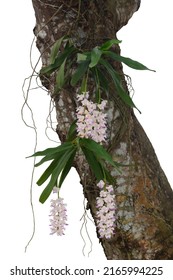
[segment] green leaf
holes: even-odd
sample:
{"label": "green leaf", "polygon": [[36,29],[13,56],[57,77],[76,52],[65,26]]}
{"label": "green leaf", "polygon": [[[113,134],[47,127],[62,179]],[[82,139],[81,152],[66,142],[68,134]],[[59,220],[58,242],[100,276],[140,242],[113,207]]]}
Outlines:
{"label": "green leaf", "polygon": [[83,92],[87,92],[87,75],[88,74],[84,75],[82,81],[80,91],[81,95]]}
{"label": "green leaf", "polygon": [[102,166],[105,177],[107,182],[111,183],[109,184],[114,184],[115,182],[115,178],[112,177],[112,176],[107,169],[103,166]]}
{"label": "green leaf", "polygon": [[52,48],[50,56],[50,64],[53,64],[55,61],[55,59],[58,53],[63,40],[64,40],[65,36],[62,37],[54,43],[53,47]]}
{"label": "green leaf", "polygon": [[91,71],[93,75],[94,81],[95,79],[95,83],[96,87],[95,85],[95,90],[94,94],[96,103],[100,103],[101,97],[100,85],[100,81],[98,75],[98,71],[97,67],[93,67],[91,70]]}
{"label": "green leaf", "polygon": [[91,63],[89,65],[90,68],[92,68],[97,65],[100,59],[103,52],[97,47],[96,46],[93,50],[92,48],[91,55]]}
{"label": "green leaf", "polygon": [[126,57],[121,56],[111,51],[105,51],[104,54],[108,56],[117,61],[121,62],[125,64],[131,68],[135,69],[136,70],[147,70],[155,72],[157,71],[153,70],[152,70],[147,67],[141,63],[139,62]]}
{"label": "green leaf", "polygon": [[56,81],[55,92],[56,92],[62,89],[63,86],[65,81],[64,80],[64,75],[65,77],[64,71],[65,73],[65,68],[66,58],[63,63],[61,65],[57,73],[56,77]]}
{"label": "green leaf", "polygon": [[[38,186],[42,185],[49,177],[53,172],[53,171],[57,165],[59,160],[60,160],[61,156],[60,158],[60,156],[58,158],[54,159],[48,167],[43,173],[36,183],[37,183]],[[63,155],[62,153],[61,157],[62,156]]]}
{"label": "green leaf", "polygon": [[48,148],[42,151],[39,151],[28,157],[28,158],[31,157],[41,156],[54,154],[59,152],[62,151],[63,151],[71,147],[73,147],[73,144],[72,143],[67,141],[68,142],[65,142],[57,147]]}
{"label": "green leaf", "polygon": [[41,159],[38,163],[35,164],[35,167],[37,167],[46,162],[54,159],[58,156],[59,157],[61,157],[64,153],[66,151],[60,151],[58,152],[53,154],[47,155]]}
{"label": "green leaf", "polygon": [[37,167],[44,163],[45,162],[56,158],[57,156],[59,157],[63,156],[61,155],[68,150],[70,150],[74,147],[74,143],[73,145],[72,143],[67,141],[67,142],[64,143],[57,147],[53,148],[49,148],[43,151],[36,152],[35,154],[30,157],[35,156],[44,156],[36,165],[35,163],[35,167]]}
{"label": "green leaf", "polygon": [[70,126],[67,136],[67,141],[73,141],[76,136],[76,120],[74,121],[73,122]]}
{"label": "green leaf", "polygon": [[97,87],[95,92],[94,92],[96,103],[98,103],[99,104],[101,99],[100,88]]}
{"label": "green leaf", "polygon": [[75,47],[73,46],[67,46],[62,53],[59,54],[55,60],[54,63],[42,68],[40,71],[40,74],[45,74],[49,75],[54,71],[59,68],[64,61],[65,59],[69,58],[70,55],[76,51]]}
{"label": "green leaf", "polygon": [[133,107],[135,108],[141,113],[139,109],[136,106],[129,95],[128,94],[123,88],[121,84],[121,81],[119,76],[110,64],[106,60],[102,59],[101,58],[100,62],[103,66],[104,65],[111,77],[117,90],[117,92],[122,100],[123,100],[124,103],[131,107]]}
{"label": "green leaf", "polygon": [[112,184],[116,181],[115,180],[111,175],[107,169],[105,167],[101,160],[98,160],[98,159],[93,152],[89,150],[83,146],[81,148],[89,165],[95,176],[98,181],[99,181],[104,179],[111,184]]}
{"label": "green leaf", "polygon": [[104,51],[108,50],[115,44],[120,44],[122,41],[116,39],[112,39],[107,41],[103,44],[102,45],[100,48],[100,50]]}
{"label": "green leaf", "polygon": [[83,77],[86,72],[88,68],[89,62],[88,60],[84,61],[83,60],[80,64],[79,62],[79,65],[76,70],[72,77],[71,81],[71,85],[74,86],[76,85],[79,80]]}
{"label": "green leaf", "polygon": [[60,179],[58,183],[58,187],[60,188],[65,179],[69,172],[72,166],[74,159],[74,158],[76,154],[77,148],[75,148],[73,152],[69,158],[61,174]]}
{"label": "green leaf", "polygon": [[91,151],[91,152],[95,154],[95,155],[98,159],[102,159],[106,161],[116,168],[118,169],[118,168],[122,165],[114,161],[113,160],[111,156],[105,149],[102,145],[98,143],[91,139],[81,138],[79,139],[79,143],[82,149],[84,146],[86,149]]}
{"label": "green leaf", "polygon": [[106,92],[109,92],[109,86],[108,81],[105,76],[99,68],[98,66],[97,68],[97,72],[100,84],[100,85],[106,94]]}
{"label": "green leaf", "polygon": [[128,94],[123,88],[121,84],[121,81],[119,76],[115,71],[114,76],[114,82],[117,89],[119,95],[124,102],[124,104],[125,102],[128,106],[136,108],[139,112],[140,113],[141,113],[140,111],[136,106],[129,95]]}
{"label": "green leaf", "polygon": [[85,61],[89,58],[88,57],[86,54],[81,53],[77,53],[77,62],[80,63],[81,61]]}
{"label": "green leaf", "polygon": [[90,167],[97,179],[97,180],[101,180],[104,179],[104,176],[102,167],[100,163],[96,157],[95,157],[94,153],[85,147],[83,146],[81,146],[81,148]]}
{"label": "green leaf", "polygon": [[70,151],[66,151],[63,156],[62,156],[58,162],[57,166],[55,168],[52,173],[51,178],[48,184],[44,190],[43,191],[40,197],[39,201],[42,203],[44,203],[47,199],[51,193],[57,181],[60,174],[64,168],[66,164],[66,163],[69,159],[74,150],[74,149],[69,152]]}

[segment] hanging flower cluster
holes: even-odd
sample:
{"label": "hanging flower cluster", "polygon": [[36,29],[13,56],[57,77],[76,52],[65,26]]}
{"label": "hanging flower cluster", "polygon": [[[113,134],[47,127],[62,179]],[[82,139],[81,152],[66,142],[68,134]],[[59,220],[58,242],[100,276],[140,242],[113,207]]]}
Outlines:
{"label": "hanging flower cluster", "polygon": [[51,202],[51,207],[50,214],[49,216],[51,217],[50,221],[50,225],[51,233],[49,234],[53,234],[55,233],[60,236],[63,235],[64,235],[65,226],[67,225],[66,220],[67,222],[66,205],[63,201],[65,199],[61,198],[56,198],[58,199],[52,199]]}
{"label": "hanging flower cluster", "polygon": [[100,191],[100,195],[96,200],[96,205],[97,209],[98,209],[96,213],[98,230],[101,238],[105,237],[107,239],[111,238],[113,236],[115,228],[116,214],[115,215],[116,207],[115,200],[115,196],[113,193],[113,187],[112,185],[108,185],[103,181],[101,179],[97,185],[99,187]]}
{"label": "hanging flower cluster", "polygon": [[104,100],[99,104],[95,103],[89,100],[88,101],[89,96],[88,92],[76,96],[79,103],[80,101],[82,105],[77,108],[77,128],[78,136],[82,138],[90,138],[99,143],[106,141],[106,114],[102,113],[105,108],[107,102],[108,101]]}

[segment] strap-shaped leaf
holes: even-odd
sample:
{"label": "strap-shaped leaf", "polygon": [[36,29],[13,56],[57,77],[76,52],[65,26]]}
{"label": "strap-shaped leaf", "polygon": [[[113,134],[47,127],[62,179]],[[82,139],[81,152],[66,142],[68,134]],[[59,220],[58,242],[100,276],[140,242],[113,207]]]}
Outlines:
{"label": "strap-shaped leaf", "polygon": [[80,89],[80,93],[87,92],[87,79],[88,81],[87,77],[87,73],[83,76]]}
{"label": "strap-shaped leaf", "polygon": [[104,175],[102,167],[100,163],[91,150],[86,148],[85,146],[81,145],[81,148],[90,167],[94,174],[97,179],[97,180],[101,180],[104,179]]}
{"label": "strap-shaped leaf", "polygon": [[37,163],[36,162],[35,167],[37,167],[46,162],[54,159],[58,157],[60,158],[64,153],[66,150],[69,150],[67,149],[63,150],[65,151],[61,151],[53,154],[47,155],[43,158]]}
{"label": "strap-shaped leaf", "polygon": [[68,46],[63,52],[58,55],[54,62],[54,63],[42,68],[40,71],[40,74],[45,74],[49,75],[54,71],[59,68],[64,61],[66,59],[73,53],[76,51],[75,47],[73,46]]}
{"label": "strap-shaped leaf", "polygon": [[109,171],[103,166],[102,166],[105,177],[107,182],[111,183],[109,184],[114,184],[116,180],[114,179],[116,178],[113,178]]}
{"label": "strap-shaped leaf", "polygon": [[121,80],[119,75],[117,75],[119,74],[115,72],[112,74],[114,83],[117,89],[117,91],[119,95],[124,102],[125,103],[129,106],[132,107],[136,108],[139,112],[140,114],[141,112],[136,106],[132,100],[132,99],[124,89],[121,84]]}
{"label": "strap-shaped leaf", "polygon": [[102,45],[100,48],[100,50],[104,51],[108,50],[115,44],[120,44],[122,41],[116,39],[112,39],[107,41],[103,44]]}
{"label": "strap-shaped leaf", "polygon": [[101,160],[98,160],[98,159],[93,152],[89,150],[83,146],[81,148],[89,165],[91,169],[95,175],[95,176],[98,181],[100,180],[107,179],[105,180],[111,184],[113,184],[115,183],[115,179],[113,178],[109,172],[105,167]]}
{"label": "strap-shaped leaf", "polygon": [[52,191],[57,181],[60,174],[64,168],[71,155],[74,151],[72,149],[70,152],[68,151],[62,156],[58,162],[57,166],[55,168],[52,173],[51,178],[48,184],[44,190],[43,191],[40,197],[39,201],[42,203],[44,203],[47,199]]}
{"label": "strap-shaped leaf", "polygon": [[66,58],[63,63],[61,65],[57,73],[56,78],[55,92],[57,92],[63,88],[65,81],[65,70]]}
{"label": "strap-shaped leaf", "polygon": [[66,142],[57,147],[53,148],[49,148],[43,151],[37,152],[33,155],[31,156],[44,156],[39,162],[35,164],[35,167],[37,167],[44,163],[44,162],[52,160],[58,157],[61,157],[64,153],[65,152],[68,150],[72,150],[74,148],[74,144],[70,142]]}
{"label": "strap-shaped leaf", "polygon": [[96,47],[92,49],[91,54],[91,61],[89,65],[90,69],[91,68],[95,67],[98,63],[100,59],[103,52],[97,47]]}
{"label": "strap-shaped leaf", "polygon": [[72,77],[71,81],[71,85],[74,86],[78,83],[79,80],[83,77],[87,70],[89,65],[89,61],[87,60],[83,60],[85,61],[81,61],[79,64],[79,65],[76,70]]}
{"label": "strap-shaped leaf", "polygon": [[67,141],[68,142],[65,142],[57,147],[48,148],[42,151],[39,151],[28,157],[29,159],[29,157],[44,156],[53,154],[57,153],[61,151],[63,151],[71,147],[73,147],[73,144],[72,143]]}
{"label": "strap-shaped leaf", "polygon": [[112,79],[117,90],[117,92],[122,100],[124,101],[124,103],[131,107],[133,107],[135,108],[141,113],[134,103],[131,98],[128,94],[123,88],[121,84],[121,81],[119,76],[113,68],[110,63],[109,63],[105,60],[104,59],[100,59],[100,63],[106,68]]}
{"label": "strap-shaped leaf", "polygon": [[157,71],[150,69],[141,63],[139,62],[126,57],[121,56],[111,51],[105,51],[104,54],[117,61],[121,62],[125,64],[131,68],[135,69],[136,70],[147,70],[155,72]]}
{"label": "strap-shaped leaf", "polygon": [[98,159],[102,159],[106,161],[113,166],[119,170],[119,167],[122,166],[122,165],[114,161],[111,156],[105,149],[102,145],[98,143],[93,140],[88,138],[89,139],[84,138],[80,138],[79,141],[81,148],[83,148],[83,147],[95,154],[95,155]]}
{"label": "strap-shaped leaf", "polygon": [[73,121],[73,122],[70,126],[69,130],[67,134],[67,141],[73,141],[76,136],[76,121],[78,120]]}
{"label": "strap-shaped leaf", "polygon": [[73,164],[74,158],[76,154],[77,148],[75,148],[73,152],[66,163],[66,164],[62,172],[58,183],[58,187],[60,188],[65,179],[69,172]]}
{"label": "strap-shaped leaf", "polygon": [[64,40],[65,36],[62,37],[55,42],[52,48],[50,56],[50,64],[53,64],[55,62],[55,58],[56,58],[58,53],[63,40]]}
{"label": "strap-shaped leaf", "polygon": [[101,99],[100,83],[100,80],[98,74],[98,70],[97,68],[99,67],[94,67],[92,68],[91,69],[91,70],[93,77],[95,81],[96,86],[95,87],[95,95],[94,93],[95,97],[96,103],[100,103]]}
{"label": "strap-shaped leaf", "polygon": [[100,82],[100,86],[103,88],[104,92],[107,92],[105,93],[109,92],[109,86],[108,81],[105,76],[99,68],[98,66],[97,69],[98,77]]}
{"label": "strap-shaped leaf", "polygon": [[[38,186],[42,185],[49,177],[53,172],[53,171],[57,165],[59,160],[60,160],[61,157],[58,157],[59,158],[54,159],[48,167],[43,173],[36,183],[37,183]],[[60,155],[62,156],[64,154]]]}

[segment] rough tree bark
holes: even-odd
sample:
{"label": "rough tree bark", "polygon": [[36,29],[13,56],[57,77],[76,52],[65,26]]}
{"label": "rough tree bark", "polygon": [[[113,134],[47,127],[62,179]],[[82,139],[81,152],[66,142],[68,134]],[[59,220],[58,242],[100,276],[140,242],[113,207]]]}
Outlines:
{"label": "rough tree bark", "polygon": [[[149,260],[154,259],[173,259],[173,193],[165,175],[158,161],[157,157],[153,148],[143,129],[136,118],[132,110],[123,104],[116,93],[112,91],[114,98],[109,100],[108,117],[109,142],[108,149],[116,161],[120,161],[130,166],[122,169],[122,174],[117,173],[117,171],[112,169],[111,173],[116,179],[116,197],[118,205],[118,222],[115,237],[110,240],[100,239],[102,245],[106,256],[108,260],[121,259],[145,259]],[[34,31],[37,38],[37,46],[42,54],[42,62],[44,67],[49,64],[50,49],[53,43],[62,36],[68,33],[76,42],[82,50],[88,50],[103,43],[105,40],[115,38],[118,30],[128,23],[134,12],[138,11],[140,4],[140,0],[71,0],[32,0],[36,18],[36,24]],[[74,120],[76,103],[74,89],[69,86],[57,95],[53,96],[55,81],[53,74],[49,80],[42,77],[42,84],[49,89],[51,98],[53,98],[56,105],[57,117],[57,132],[61,140],[64,141],[70,124]],[[84,194],[88,201],[88,206],[94,219],[96,211],[95,202],[98,192],[96,188],[95,179],[83,158],[76,158],[75,166],[79,174],[83,188]],[[124,77],[122,70],[122,65],[118,63],[113,63],[117,70]],[[125,78],[124,78],[124,87],[126,87]],[[116,51],[119,51],[118,46]]]}

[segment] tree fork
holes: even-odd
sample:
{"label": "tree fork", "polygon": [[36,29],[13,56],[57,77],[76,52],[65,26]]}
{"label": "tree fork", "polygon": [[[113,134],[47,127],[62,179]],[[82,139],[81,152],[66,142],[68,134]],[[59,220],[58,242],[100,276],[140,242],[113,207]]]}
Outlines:
{"label": "tree fork", "polygon": [[[147,136],[135,116],[132,109],[128,108],[120,101],[116,92],[112,89],[111,95],[115,98],[110,98],[108,112],[109,143],[108,148],[114,160],[122,162],[129,166],[122,168],[121,174],[112,168],[111,173],[116,179],[116,196],[118,207],[117,213],[118,217],[116,232],[115,237],[109,240],[99,239],[102,245],[106,256],[108,260],[121,259],[147,260],[158,259],[173,260],[173,192],[163,171],[160,165],[154,150]],[[51,47],[56,40],[67,34],[74,40],[81,50],[88,50],[103,43],[105,40],[115,38],[118,30],[122,27],[127,24],[133,13],[137,11],[140,5],[140,0],[107,0],[103,1],[73,0],[69,1],[51,0],[32,0],[36,18],[36,25],[34,30],[37,40],[37,46],[42,55],[42,62],[43,66],[48,66]],[[68,128],[75,117],[75,112],[76,106],[74,90],[71,86],[65,88],[57,95],[53,95],[55,83],[55,78],[53,74],[49,79],[42,77],[42,84],[49,89],[51,96],[55,102],[58,122],[57,131],[61,141],[65,141]],[[83,186],[84,194],[88,202],[88,206],[95,222],[96,207],[95,204],[98,194],[95,179],[84,159],[79,156],[76,160],[75,165],[80,177]],[[124,87],[127,88],[124,75],[121,64],[115,62],[114,65],[124,81]],[[116,51],[120,52],[119,46]]]}

